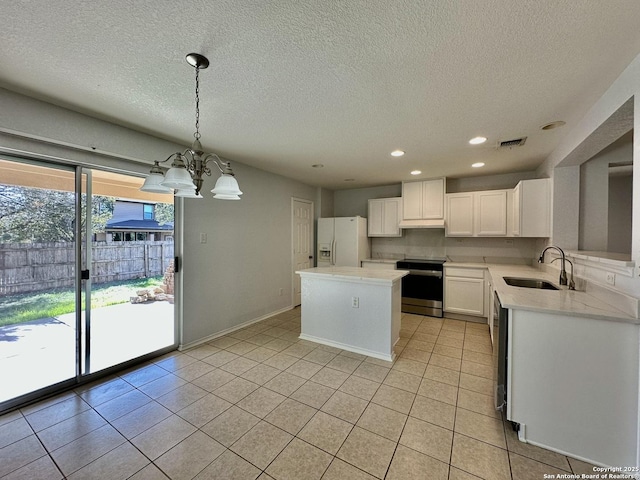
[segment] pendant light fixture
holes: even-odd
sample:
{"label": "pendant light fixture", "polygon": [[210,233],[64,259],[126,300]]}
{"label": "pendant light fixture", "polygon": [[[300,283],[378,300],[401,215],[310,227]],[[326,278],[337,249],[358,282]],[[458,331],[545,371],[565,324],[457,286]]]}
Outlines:
{"label": "pendant light fixture", "polygon": [[[199,131],[199,70],[208,68],[209,64],[208,58],[196,53],[191,53],[186,56],[186,61],[195,68],[196,75],[195,102],[195,139],[190,147],[183,152],[174,153],[162,162],[156,161],[140,190],[145,192],[162,193],[171,193],[184,198],[203,198],[200,192],[204,182],[203,175],[211,176],[210,163],[214,163],[221,173],[214,187],[211,191],[216,199],[233,200],[239,200],[242,193],[235,178],[229,162],[222,161],[217,155],[204,152],[200,141],[201,135]],[[173,159],[170,169],[165,174],[159,165]]]}

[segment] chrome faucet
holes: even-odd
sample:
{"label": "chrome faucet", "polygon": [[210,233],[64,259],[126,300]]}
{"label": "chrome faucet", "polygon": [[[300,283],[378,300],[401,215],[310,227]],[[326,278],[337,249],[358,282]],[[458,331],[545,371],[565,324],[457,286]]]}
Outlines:
{"label": "chrome faucet", "polygon": [[561,256],[561,268],[560,277],[559,281],[560,285],[566,285],[568,284],[567,280],[567,276],[565,262],[566,261],[564,251],[560,247],[554,246],[547,246],[542,252],[538,260],[538,263],[544,263],[544,256],[545,252],[549,249],[555,249],[560,252]]}
{"label": "chrome faucet", "polygon": [[[570,266],[571,266],[570,277],[568,284],[568,289],[571,290],[575,290],[574,273],[574,269],[573,264],[569,259],[565,259],[566,262],[569,262]],[[559,259],[556,257],[549,263],[552,263],[557,260]]]}

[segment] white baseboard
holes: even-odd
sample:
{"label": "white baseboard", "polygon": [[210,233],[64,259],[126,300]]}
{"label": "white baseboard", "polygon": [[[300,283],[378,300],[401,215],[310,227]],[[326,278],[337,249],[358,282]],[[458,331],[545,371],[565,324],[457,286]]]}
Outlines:
{"label": "white baseboard", "polygon": [[182,351],[190,349],[220,337],[267,319],[271,317],[294,309],[294,306],[289,306],[284,308],[251,320],[215,333],[208,336],[186,344],[180,344],[177,350]]}
{"label": "white baseboard", "polygon": [[300,334],[299,339],[306,340],[348,351],[372,357],[391,362],[395,359],[395,354],[394,352],[390,355],[348,345],[341,343],[320,338],[305,334]]}

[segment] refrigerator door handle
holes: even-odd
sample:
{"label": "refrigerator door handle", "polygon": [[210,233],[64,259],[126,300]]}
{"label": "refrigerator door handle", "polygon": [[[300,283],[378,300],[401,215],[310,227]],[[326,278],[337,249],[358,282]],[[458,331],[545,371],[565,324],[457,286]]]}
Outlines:
{"label": "refrigerator door handle", "polygon": [[330,265],[333,266],[334,264],[335,246],[335,240],[332,240],[331,245],[330,261]]}
{"label": "refrigerator door handle", "polygon": [[334,267],[336,265],[337,257],[337,240],[334,240],[334,247],[333,252],[334,256],[333,259],[333,263]]}

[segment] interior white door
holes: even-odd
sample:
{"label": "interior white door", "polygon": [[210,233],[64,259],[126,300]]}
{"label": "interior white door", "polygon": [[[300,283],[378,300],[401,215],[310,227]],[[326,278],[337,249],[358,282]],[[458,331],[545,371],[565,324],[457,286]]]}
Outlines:
{"label": "interior white door", "polygon": [[293,306],[301,305],[301,280],[299,275],[295,274],[295,271],[313,267],[313,203],[309,201],[297,199],[292,199],[292,216],[293,270],[292,274],[293,278]]}

